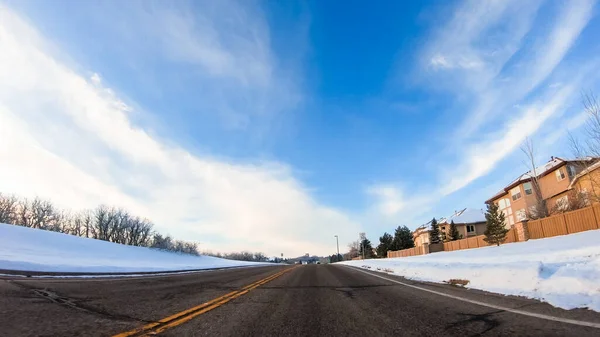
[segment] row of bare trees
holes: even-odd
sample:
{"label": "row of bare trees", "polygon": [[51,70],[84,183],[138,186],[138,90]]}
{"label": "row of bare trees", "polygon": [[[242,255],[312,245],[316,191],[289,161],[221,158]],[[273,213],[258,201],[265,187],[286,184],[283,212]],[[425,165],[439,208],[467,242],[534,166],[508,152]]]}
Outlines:
{"label": "row of bare trees", "polygon": [[233,260],[244,261],[248,261],[265,262],[270,260],[264,253],[259,252],[251,253],[253,252],[241,251],[243,252],[220,253],[207,252],[203,252],[203,255],[207,255],[222,258]]}
{"label": "row of bare trees", "polygon": [[71,213],[57,208],[49,201],[37,198],[30,200],[21,198],[11,195],[4,195],[0,193],[0,223],[3,223],[52,231],[128,245],[148,247],[188,254],[199,255],[197,243],[175,240],[169,236],[164,236],[154,230],[152,222],[147,219],[134,216],[122,209],[102,205],[90,210],[86,210],[76,213]]}

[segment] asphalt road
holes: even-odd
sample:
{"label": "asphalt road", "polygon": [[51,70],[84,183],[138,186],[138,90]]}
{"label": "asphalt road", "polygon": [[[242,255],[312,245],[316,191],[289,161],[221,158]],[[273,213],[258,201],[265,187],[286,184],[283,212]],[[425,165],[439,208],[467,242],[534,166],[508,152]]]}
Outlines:
{"label": "asphalt road", "polygon": [[351,268],[337,265],[305,265],[301,266],[256,267],[163,276],[151,276],[121,279],[52,279],[10,278],[0,279],[0,336],[133,336],[157,334],[163,336],[503,336],[600,336],[600,329],[533,317],[497,309],[497,307],[514,308],[532,313],[573,320],[600,323],[600,314],[583,309],[564,311],[533,300],[503,296],[444,285],[410,282],[397,277],[393,279],[460,298],[488,303],[496,308],[474,304],[394,283]]}

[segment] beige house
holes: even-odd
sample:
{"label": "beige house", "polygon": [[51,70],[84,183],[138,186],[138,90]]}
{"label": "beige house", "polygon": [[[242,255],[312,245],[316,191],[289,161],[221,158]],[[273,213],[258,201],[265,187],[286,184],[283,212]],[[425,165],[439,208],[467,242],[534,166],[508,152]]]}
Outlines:
{"label": "beige house", "polygon": [[[481,210],[465,208],[459,211],[455,211],[451,216],[439,219],[438,222],[442,241],[446,241],[449,237],[451,221],[454,222],[460,235],[464,238],[483,234],[486,228],[485,213]],[[430,231],[430,222],[417,228],[413,233],[413,239],[416,247],[420,247],[425,245],[429,245],[430,241],[429,235]]]}
{"label": "beige house", "polygon": [[464,238],[483,234],[486,228],[485,212],[481,210],[465,208],[465,209],[456,212],[448,218],[443,218],[439,220],[439,226],[443,241],[447,241],[450,235],[450,226],[452,222],[454,222],[460,235]]}
{"label": "beige house", "polygon": [[430,229],[427,225],[423,225],[419,227],[412,233],[413,237],[413,240],[416,247],[420,247],[427,244],[427,246],[430,242],[429,237],[429,233]]}
{"label": "beige house", "polygon": [[[586,185],[584,177],[591,171],[596,172],[592,168],[598,164],[600,158],[589,157],[572,160],[567,160],[553,156],[545,165],[535,169],[542,196],[545,201],[549,212],[554,212],[568,209],[570,195],[579,185],[584,193],[589,192],[586,188],[592,188],[591,184]],[[511,228],[518,222],[528,219],[530,214],[535,210],[536,201],[532,184],[532,178],[534,174],[532,171],[523,174],[489,199],[486,203],[494,202],[505,215],[507,228]]]}

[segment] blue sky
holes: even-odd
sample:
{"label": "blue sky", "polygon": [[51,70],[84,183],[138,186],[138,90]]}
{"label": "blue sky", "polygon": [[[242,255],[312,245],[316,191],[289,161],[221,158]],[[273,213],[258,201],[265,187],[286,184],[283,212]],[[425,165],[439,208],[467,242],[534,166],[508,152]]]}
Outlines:
{"label": "blue sky", "polygon": [[182,239],[195,240],[208,250],[264,250],[268,255],[325,254],[333,253],[334,235],[339,235],[342,243],[351,241],[363,230],[372,241],[399,225],[415,226],[465,207],[484,208],[484,201],[526,169],[518,146],[529,134],[537,145],[540,164],[554,156],[570,156],[566,137],[567,129],[577,133],[585,118],[579,98],[582,90],[597,91],[599,25],[596,1],[469,1],[397,2],[332,1],[284,2],[265,1],[146,2],[14,1],[0,1],[0,47],[10,52],[0,57],[0,124],[2,141],[8,145],[0,155],[1,161],[12,162],[0,172],[0,191],[49,198],[74,210],[102,203],[118,204],[153,220],[159,229]]}

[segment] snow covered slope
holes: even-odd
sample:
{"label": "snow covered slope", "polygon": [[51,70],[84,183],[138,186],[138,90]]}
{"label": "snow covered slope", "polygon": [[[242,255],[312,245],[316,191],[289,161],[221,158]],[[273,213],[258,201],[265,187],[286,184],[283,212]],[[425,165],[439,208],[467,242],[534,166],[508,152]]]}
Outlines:
{"label": "snow covered slope", "polygon": [[469,280],[467,287],[510,295],[518,295],[541,300],[565,309],[584,308],[600,311],[600,229],[575,234],[490,247],[437,253],[427,255],[401,258],[348,261],[341,263],[353,266],[385,271],[391,274],[403,276],[410,279],[434,282],[446,282],[452,279]]}
{"label": "snow covered slope", "polygon": [[152,272],[229,267],[260,265],[265,263],[258,263],[229,260],[206,256],[196,256],[173,253],[148,248],[129,246],[42,230],[4,224],[0,224],[0,269],[43,272],[111,273],[132,272]]}

